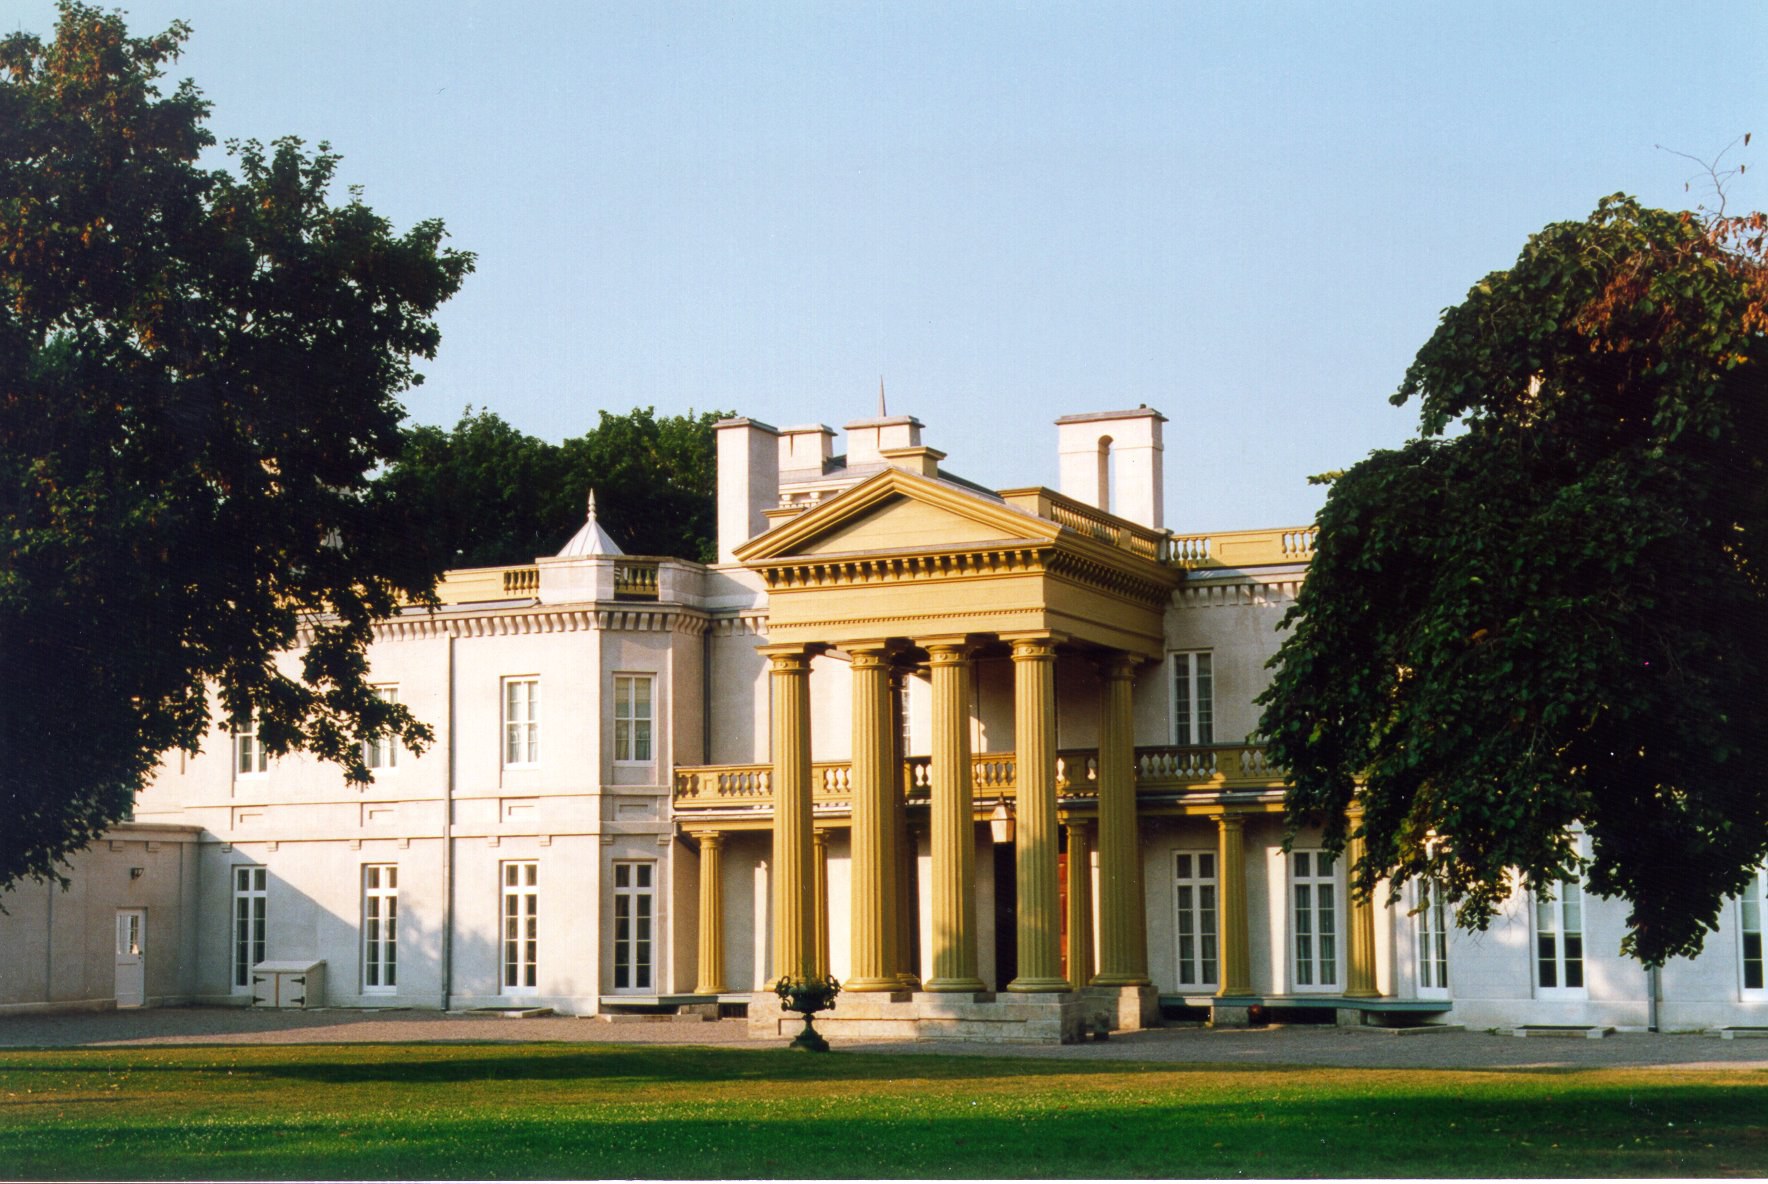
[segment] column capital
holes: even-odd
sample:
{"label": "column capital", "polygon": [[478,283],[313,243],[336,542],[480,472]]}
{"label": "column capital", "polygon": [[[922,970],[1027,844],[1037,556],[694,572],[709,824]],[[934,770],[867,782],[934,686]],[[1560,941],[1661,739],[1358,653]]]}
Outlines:
{"label": "column capital", "polygon": [[1108,651],[1094,658],[1095,664],[1102,678],[1107,681],[1127,681],[1133,678],[1136,670],[1144,661],[1140,656],[1122,651]]}
{"label": "column capital", "polygon": [[698,830],[689,832],[699,843],[703,847],[719,848],[722,844],[724,839],[724,832],[717,830]]}
{"label": "column capital", "polygon": [[1243,813],[1226,811],[1215,816],[1218,827],[1223,830],[1233,830],[1238,831],[1243,830],[1247,816]]}
{"label": "column capital", "polygon": [[813,827],[812,834],[813,846],[819,850],[826,850],[829,836],[829,827]]}
{"label": "column capital", "polygon": [[795,673],[808,672],[811,659],[814,655],[812,649],[803,645],[757,646],[757,651],[769,659],[772,670],[776,673]]}
{"label": "column capital", "polygon": [[888,672],[891,667],[891,652],[880,642],[875,645],[862,645],[845,647],[850,657],[852,668],[856,670],[863,669],[880,669]]}
{"label": "column capital", "polygon": [[1003,639],[1010,641],[1012,657],[1015,662],[1026,661],[1053,661],[1056,656],[1057,639],[1052,636],[1020,636]]}

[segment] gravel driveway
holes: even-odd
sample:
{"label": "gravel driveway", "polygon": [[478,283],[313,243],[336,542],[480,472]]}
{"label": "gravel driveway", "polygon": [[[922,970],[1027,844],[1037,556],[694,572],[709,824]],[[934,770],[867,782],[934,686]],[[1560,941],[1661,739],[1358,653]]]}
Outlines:
{"label": "gravel driveway", "polygon": [[[836,1049],[901,1054],[990,1055],[1083,1061],[1102,1060],[1249,1065],[1295,1064],[1364,1067],[1472,1069],[1647,1066],[1768,1070],[1768,1040],[1625,1033],[1603,1039],[1519,1037],[1478,1032],[1447,1032],[1398,1036],[1379,1030],[1308,1026],[1253,1029],[1170,1028],[1116,1035],[1108,1042],[1066,1046],[1012,1046],[836,1040]],[[0,1016],[0,1047],[106,1047],[167,1045],[446,1042],[516,1042],[693,1044],[757,1048],[778,1047],[783,1041],[750,1039],[744,1021],[690,1022],[619,1022],[570,1017],[506,1018],[493,1015],[412,1011],[329,1009],[304,1012],[218,1008],[178,1007],[69,1014],[16,1014]]]}

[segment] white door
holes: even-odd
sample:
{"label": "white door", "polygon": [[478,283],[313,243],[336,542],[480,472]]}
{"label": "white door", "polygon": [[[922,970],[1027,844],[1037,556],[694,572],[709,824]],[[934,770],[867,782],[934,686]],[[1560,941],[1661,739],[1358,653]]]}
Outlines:
{"label": "white door", "polygon": [[139,1007],[145,1004],[146,909],[118,909],[116,916],[116,948],[115,995],[117,1007]]}

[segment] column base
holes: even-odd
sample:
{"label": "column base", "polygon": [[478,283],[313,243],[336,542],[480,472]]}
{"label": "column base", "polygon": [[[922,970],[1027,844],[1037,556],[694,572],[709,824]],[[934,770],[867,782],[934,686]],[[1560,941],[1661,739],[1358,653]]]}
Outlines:
{"label": "column base", "polygon": [[1116,1030],[1141,1030],[1160,1026],[1159,992],[1150,984],[1118,985],[1094,981],[1083,993],[1089,1005],[1089,1022],[1095,1026]]}
{"label": "column base", "polygon": [[888,977],[852,978],[841,984],[843,992],[854,993],[889,992],[899,991],[903,989],[900,978],[893,976]]}
{"label": "column base", "polygon": [[916,975],[907,972],[897,975],[898,989],[910,991],[919,991],[923,989],[921,979]]}
{"label": "column base", "polygon": [[933,993],[966,992],[972,993],[989,991],[988,987],[979,978],[945,979],[934,978],[926,982],[923,987],[923,991]]}
{"label": "column base", "polygon": [[1057,977],[1020,977],[1009,983],[1006,990],[1010,992],[1025,993],[1065,992],[1072,990],[1071,984],[1065,979]]}

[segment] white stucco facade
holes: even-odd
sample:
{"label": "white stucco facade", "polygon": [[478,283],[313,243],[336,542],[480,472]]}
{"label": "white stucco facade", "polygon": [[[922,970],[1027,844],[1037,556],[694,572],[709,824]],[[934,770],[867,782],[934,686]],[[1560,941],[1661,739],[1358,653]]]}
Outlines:
{"label": "white stucco facade", "polygon": [[[1057,434],[1064,491],[983,491],[949,474],[911,416],[848,424],[843,455],[833,429],[731,421],[719,432],[719,564],[624,556],[584,534],[557,557],[449,576],[441,610],[410,610],[380,628],[370,654],[374,680],[435,729],[431,749],[384,753],[372,786],[350,787],[335,768],[299,755],[258,764],[238,738],[217,731],[198,756],[173,755],[136,803],[135,820],[75,859],[69,893],[26,884],[9,895],[0,926],[0,1009],[173,1003],[250,1004],[258,961],[323,961],[325,1004],[350,1007],[549,1008],[565,1013],[753,1003],[779,973],[775,735],[775,600],[789,561],[797,589],[849,581],[829,602],[830,635],[807,643],[811,825],[821,874],[813,888],[816,968],[846,980],[859,957],[853,921],[878,869],[858,867],[849,779],[858,775],[853,629],[879,582],[897,579],[918,612],[937,613],[942,595],[910,587],[938,567],[919,532],[944,531],[939,545],[1014,574],[1013,546],[957,525],[967,504],[1011,527],[1016,512],[1064,546],[1152,547],[1133,561],[1172,574],[1148,642],[1113,641],[1111,613],[1073,593],[1096,624],[1049,626],[1063,897],[1084,886],[1091,910],[1064,913],[1061,974],[1079,988],[1104,959],[1073,935],[1076,923],[1100,934],[1123,857],[1070,847],[1102,808],[1087,781],[1103,735],[1106,657],[1127,653],[1136,772],[1134,828],[1144,979],[1167,1012],[1214,1010],[1223,1022],[1296,1007],[1485,1028],[1538,1024],[1697,1029],[1768,1025],[1761,961],[1762,908],[1732,901],[1699,959],[1673,961],[1655,977],[1619,954],[1626,904],[1587,897],[1544,930],[1537,903],[1519,892],[1487,932],[1432,931],[1411,888],[1396,907],[1382,896],[1359,922],[1337,863],[1323,865],[1306,832],[1284,852],[1279,786],[1248,746],[1282,617],[1306,573],[1307,529],[1190,537],[1164,528],[1159,412],[1065,417]],[[974,915],[974,976],[1003,997],[1020,958],[1018,864],[1000,826],[1025,812],[1016,661],[1024,627],[999,625],[984,597],[961,636],[969,683],[963,717],[977,778],[963,906]],[[919,635],[886,631],[900,734],[903,874],[889,883],[907,917],[895,949],[911,991],[936,977],[943,868],[934,849],[927,761],[940,717],[928,656],[953,633],[945,624]],[[784,560],[754,543],[819,516],[832,524]],[[883,474],[911,474],[882,508],[840,517]],[[1244,870],[1231,895],[1224,882],[1226,814],[1244,840]],[[145,934],[143,989],[136,989],[121,932]],[[1243,941],[1247,981],[1224,994],[1225,955]],[[1353,924],[1370,927],[1359,957],[1373,992],[1353,990]],[[701,882],[707,835],[720,850],[715,891]]]}

